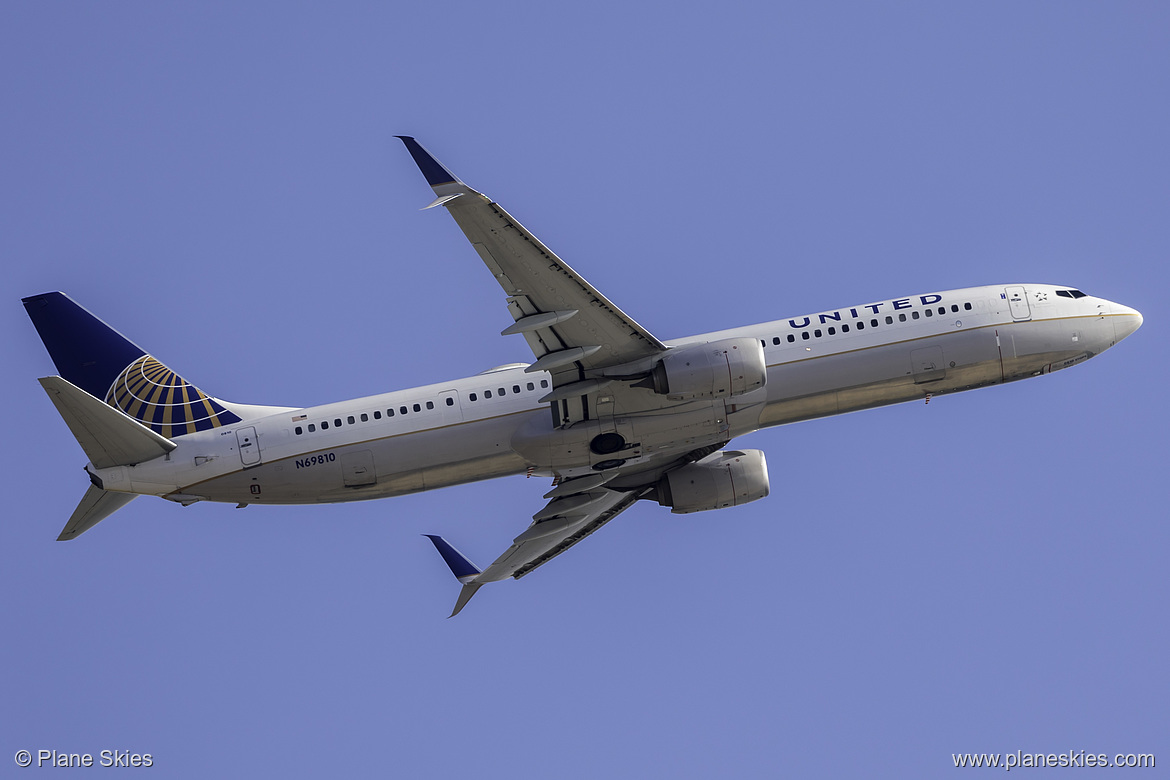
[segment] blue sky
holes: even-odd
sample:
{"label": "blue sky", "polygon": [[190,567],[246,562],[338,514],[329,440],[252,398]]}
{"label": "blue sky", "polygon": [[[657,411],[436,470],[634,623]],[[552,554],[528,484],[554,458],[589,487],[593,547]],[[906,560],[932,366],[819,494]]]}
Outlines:
{"label": "blue sky", "polygon": [[[1162,3],[552,4],[53,4],[8,1],[0,10],[0,197],[7,458],[0,580],[0,763],[20,749],[151,752],[155,777],[307,776],[496,777],[935,776],[950,771],[952,752],[1151,752],[1170,763],[1166,602],[1166,265],[1170,234],[1170,13]],[[394,134],[413,134],[470,185],[488,193],[651,332],[664,339],[914,293],[991,283],[1063,283],[1142,310],[1146,325],[1121,346],[1073,370],[1023,383],[757,433],[736,443],[767,451],[773,495],[744,508],[678,517],[646,502],[531,577],[486,588],[457,620],[446,620],[458,588],[421,533],[442,533],[479,563],[492,561],[540,505],[546,482],[516,478],[355,506],[238,509],[140,499],[74,543],[53,541],[85,489],[84,457],[34,379],[54,372],[18,298],[61,288],[209,393],[237,402],[310,405],[462,376],[530,356],[521,338],[496,335],[510,321],[499,289],[443,210],[419,212],[432,195]]]}

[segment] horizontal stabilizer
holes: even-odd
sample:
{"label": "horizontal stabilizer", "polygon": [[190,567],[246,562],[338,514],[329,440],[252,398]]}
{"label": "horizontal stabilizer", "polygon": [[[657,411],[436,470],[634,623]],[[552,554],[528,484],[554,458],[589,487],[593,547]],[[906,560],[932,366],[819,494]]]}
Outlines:
{"label": "horizontal stabilizer", "polygon": [[41,384],[94,466],[98,468],[133,465],[164,455],[176,448],[176,444],[113,407],[103,402],[58,375],[39,379]]}
{"label": "horizontal stabilizer", "polygon": [[135,494],[109,492],[95,486],[91,485],[58,537],[57,541],[67,541],[77,537],[137,497]]}

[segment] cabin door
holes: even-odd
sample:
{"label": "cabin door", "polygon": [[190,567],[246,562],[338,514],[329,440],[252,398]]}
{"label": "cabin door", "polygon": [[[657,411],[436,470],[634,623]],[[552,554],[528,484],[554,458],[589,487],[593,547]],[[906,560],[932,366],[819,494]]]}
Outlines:
{"label": "cabin door", "polygon": [[1021,286],[1005,287],[1005,293],[1008,301],[1011,314],[1014,320],[1021,321],[1030,319],[1030,308],[1024,288]]}
{"label": "cabin door", "polygon": [[253,466],[261,463],[261,456],[258,444],[255,428],[251,426],[236,429],[237,442],[242,462],[245,467]]}

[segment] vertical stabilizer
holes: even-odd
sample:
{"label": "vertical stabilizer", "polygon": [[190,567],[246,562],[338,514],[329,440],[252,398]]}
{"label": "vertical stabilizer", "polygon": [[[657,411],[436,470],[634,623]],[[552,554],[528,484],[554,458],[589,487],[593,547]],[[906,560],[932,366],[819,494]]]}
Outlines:
{"label": "vertical stabilizer", "polygon": [[195,387],[61,292],[51,292],[22,299],[23,303],[62,378],[90,395],[118,409],[163,437],[169,438],[240,422],[239,416]]}

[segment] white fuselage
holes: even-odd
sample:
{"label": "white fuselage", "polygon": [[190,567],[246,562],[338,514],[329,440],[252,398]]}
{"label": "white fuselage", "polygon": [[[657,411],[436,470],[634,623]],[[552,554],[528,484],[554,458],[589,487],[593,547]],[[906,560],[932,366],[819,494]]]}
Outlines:
{"label": "white fuselage", "polygon": [[966,288],[863,305],[666,342],[670,347],[747,336],[763,342],[769,378],[764,388],[736,398],[683,402],[674,407],[640,409],[633,399],[651,389],[598,397],[593,420],[578,424],[581,434],[555,428],[549,405],[538,400],[549,391],[547,373],[526,373],[522,364],[448,382],[304,409],[281,409],[229,426],[178,437],[173,453],[139,465],[89,470],[106,490],[163,496],[184,503],[206,500],[240,503],[306,504],[380,498],[525,472],[557,476],[585,473],[598,465],[586,442],[599,431],[616,430],[640,445],[622,456],[649,464],[762,428],[1013,381],[1057,370],[1097,355],[1137,329],[1142,317],[1132,309],[1095,297],[1064,298],[1050,284]]}

